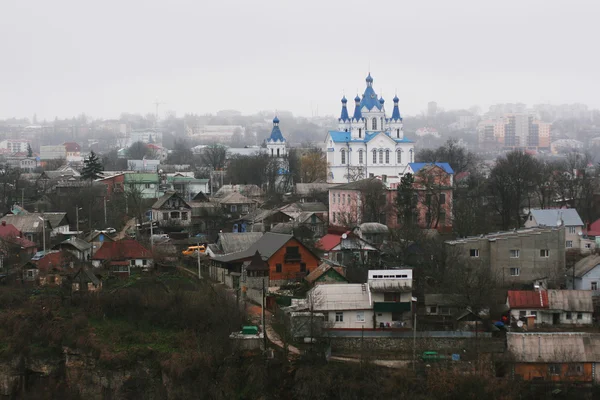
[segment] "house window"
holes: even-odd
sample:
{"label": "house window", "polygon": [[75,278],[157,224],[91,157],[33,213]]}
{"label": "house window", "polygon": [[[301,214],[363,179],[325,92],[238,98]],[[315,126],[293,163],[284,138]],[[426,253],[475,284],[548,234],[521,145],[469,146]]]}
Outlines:
{"label": "house window", "polygon": [[365,315],[364,311],[358,311],[356,314],[356,321],[359,322],[365,322]]}
{"label": "house window", "polygon": [[590,243],[586,243],[585,246],[586,249],[590,249],[591,248],[591,244]]}
{"label": "house window", "polygon": [[380,149],[379,154],[379,163],[382,164],[383,164],[383,150]]}
{"label": "house window", "polygon": [[342,203],[340,204],[345,205],[346,195],[344,194],[342,194]]}
{"label": "house window", "polygon": [[510,275],[513,276],[519,276],[520,274],[520,268],[510,268]]}
{"label": "house window", "polygon": [[334,212],[332,212],[332,219],[335,224],[336,221],[336,213]]}
{"label": "house window", "polygon": [[282,271],[282,264],[276,264],[276,271],[274,272],[281,273]]}
{"label": "house window", "polygon": [[519,312],[519,316],[520,318],[524,318],[526,315],[526,311],[524,310],[520,311]]}
{"label": "house window", "polygon": [[409,155],[410,163],[413,163],[414,161],[414,153],[413,149],[410,149],[409,151]]}
{"label": "house window", "polygon": [[373,150],[373,164],[376,164],[377,162],[377,151],[375,150]]}
{"label": "house window", "polygon": [[388,164],[389,164],[390,160],[390,152],[391,151],[387,150],[385,152],[385,163]]}
{"label": "house window", "polygon": [[359,156],[359,164],[362,164],[363,162],[363,151],[361,148],[358,152]]}
{"label": "house window", "polygon": [[572,313],[570,312],[566,312],[566,314],[565,319],[570,320],[572,319]]}
{"label": "house window", "polygon": [[173,211],[170,213],[170,217],[173,219],[178,219],[180,217],[179,212],[175,211]]}
{"label": "house window", "polygon": [[302,272],[306,272],[306,263],[301,263],[300,266],[300,271]]}
{"label": "house window", "polygon": [[548,366],[548,370],[551,375],[560,375],[561,371],[561,365],[559,364],[551,364]]}
{"label": "house window", "polygon": [[27,276],[29,277],[33,277],[33,272],[32,270],[28,270],[27,272]]}
{"label": "house window", "polygon": [[451,314],[451,310],[450,307],[439,306],[439,314],[442,315],[449,315]]}
{"label": "house window", "polygon": [[169,218],[169,213],[167,212],[163,212],[162,215],[162,219],[164,220],[168,220]]}
{"label": "house window", "polygon": [[341,204],[340,198],[341,200],[341,195],[339,192],[337,195],[337,203],[340,204]]}
{"label": "house window", "polygon": [[577,320],[582,320],[583,316],[582,313],[577,313]]}
{"label": "house window", "polygon": [[396,151],[397,159],[397,164],[401,164],[402,162],[402,150],[400,149]]}
{"label": "house window", "polygon": [[245,204],[243,206],[242,204],[241,210],[242,208],[242,213],[247,213],[248,211],[248,206],[249,205]]}
{"label": "house window", "polygon": [[142,260],[142,265],[145,266],[147,265],[147,260],[145,259]]}
{"label": "house window", "polygon": [[130,264],[131,266],[135,266],[135,261],[133,258],[131,261],[130,259]]}
{"label": "house window", "polygon": [[576,227],[572,226],[569,226],[568,229],[568,233],[571,234],[575,234],[576,232]]}
{"label": "house window", "polygon": [[519,258],[520,254],[520,251],[517,249],[512,249],[514,250],[510,250],[510,258]]}
{"label": "house window", "polygon": [[341,152],[341,164],[345,164],[346,162],[346,153],[344,149],[342,149]]}
{"label": "house window", "polygon": [[181,219],[184,220],[188,220],[188,213],[186,212],[182,212],[181,215]]}
{"label": "house window", "polygon": [[537,317],[537,311],[531,311],[530,314],[531,315],[535,317],[536,319]]}
{"label": "house window", "polygon": [[598,290],[598,282],[591,282],[591,290]]}
{"label": "house window", "polygon": [[572,248],[573,246],[573,241],[569,240],[567,241],[566,242],[566,248]]}
{"label": "house window", "polygon": [[385,292],[384,295],[384,302],[399,302],[400,300],[400,295],[396,293],[389,292]]}
{"label": "house window", "polygon": [[583,374],[583,365],[581,364],[569,364],[567,370],[567,374],[570,375],[579,375]]}
{"label": "house window", "polygon": [[230,211],[233,212],[237,212],[237,205],[231,205],[230,207]]}
{"label": "house window", "polygon": [[150,189],[150,184],[148,183],[146,183],[145,186],[146,189]]}
{"label": "house window", "polygon": [[442,205],[446,203],[446,195],[445,193],[441,193],[439,196],[439,204]]}
{"label": "house window", "polygon": [[479,257],[479,249],[470,249],[470,257]]}
{"label": "house window", "polygon": [[430,306],[429,309],[429,314],[436,314],[437,312],[437,307],[435,306]]}
{"label": "house window", "polygon": [[343,312],[336,312],[335,315],[335,322],[343,322]]}
{"label": "house window", "polygon": [[540,252],[540,257],[544,258],[548,258],[549,256],[549,249],[541,249]]}
{"label": "house window", "polygon": [[286,253],[284,258],[285,262],[289,263],[292,262],[296,262],[300,261],[301,258],[298,246],[289,246],[287,247],[286,248]]}

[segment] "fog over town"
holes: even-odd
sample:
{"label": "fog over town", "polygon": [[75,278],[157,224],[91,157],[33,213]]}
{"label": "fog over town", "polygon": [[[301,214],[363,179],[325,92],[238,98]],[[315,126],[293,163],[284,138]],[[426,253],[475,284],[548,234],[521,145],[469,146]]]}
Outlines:
{"label": "fog over town", "polygon": [[274,1],[106,0],[102,2],[25,0],[0,4],[0,261],[0,395],[8,398],[63,399],[457,399],[592,399],[600,397],[600,145],[599,54],[594,48],[600,3],[580,0],[476,1]]}

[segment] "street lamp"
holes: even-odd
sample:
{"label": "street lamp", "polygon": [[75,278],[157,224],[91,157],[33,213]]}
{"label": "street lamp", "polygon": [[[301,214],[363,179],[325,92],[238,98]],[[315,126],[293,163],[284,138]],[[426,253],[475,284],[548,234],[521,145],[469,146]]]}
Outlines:
{"label": "street lamp", "polygon": [[46,250],[46,246],[45,229],[45,219],[43,217],[39,216],[38,219],[40,219],[42,221],[43,227],[43,250],[45,256]]}

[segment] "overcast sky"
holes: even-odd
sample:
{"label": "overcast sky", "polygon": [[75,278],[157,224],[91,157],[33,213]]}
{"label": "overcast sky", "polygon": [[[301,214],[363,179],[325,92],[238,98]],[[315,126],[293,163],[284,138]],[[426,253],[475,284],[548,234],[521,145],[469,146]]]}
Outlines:
{"label": "overcast sky", "polygon": [[315,0],[186,0],[0,0],[0,119],[13,116],[47,118],[74,116],[82,112],[95,117],[117,117],[122,112],[153,113],[155,97],[165,104],[160,111],[175,110],[179,117],[188,112],[205,113],[234,108],[248,114],[261,110],[289,110],[298,115],[310,116],[318,108],[319,115],[338,114],[343,91],[350,98],[364,90],[364,80],[370,67],[376,91],[390,103],[397,89],[403,114],[415,114],[426,108],[426,102],[433,100],[446,109],[466,108],[479,103],[484,109],[497,102],[562,103],[581,102],[600,109],[600,54],[598,50],[600,2],[596,0],[508,0],[498,1],[468,0],[399,0],[393,1]]}

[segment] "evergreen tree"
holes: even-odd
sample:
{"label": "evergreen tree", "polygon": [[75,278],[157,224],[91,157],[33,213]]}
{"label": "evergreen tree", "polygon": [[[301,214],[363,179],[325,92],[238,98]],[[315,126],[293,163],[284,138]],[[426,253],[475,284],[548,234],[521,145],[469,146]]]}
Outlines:
{"label": "evergreen tree", "polygon": [[97,155],[91,150],[89,157],[84,161],[84,166],[81,174],[81,178],[84,179],[94,180],[101,177],[100,173],[103,171],[103,167]]}
{"label": "evergreen tree", "polygon": [[409,225],[416,223],[418,199],[414,187],[414,176],[408,172],[401,179],[400,185],[397,188],[396,205],[398,216],[398,220],[401,225]]}
{"label": "evergreen tree", "polygon": [[27,157],[32,157],[33,154],[32,149],[30,144],[28,144],[27,147]]}

